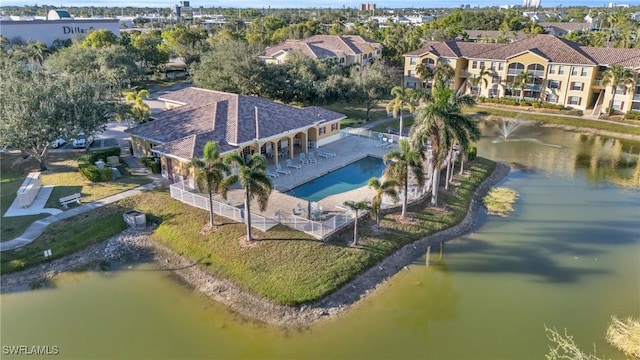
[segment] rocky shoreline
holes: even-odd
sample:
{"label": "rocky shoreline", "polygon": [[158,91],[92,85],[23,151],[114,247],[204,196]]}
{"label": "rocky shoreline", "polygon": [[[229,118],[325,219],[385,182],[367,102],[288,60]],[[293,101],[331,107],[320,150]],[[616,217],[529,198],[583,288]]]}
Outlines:
{"label": "rocky shoreline", "polygon": [[460,224],[419,240],[400,249],[386,258],[380,263],[359,275],[339,290],[320,300],[310,304],[293,307],[280,305],[255,295],[228,281],[215,277],[192,261],[151,240],[152,227],[143,231],[127,230],[99,244],[94,245],[69,256],[19,272],[3,276],[0,280],[0,292],[4,293],[35,286],[45,283],[60,273],[112,261],[125,262],[137,261],[151,257],[160,268],[173,271],[178,277],[199,291],[228,306],[230,310],[250,319],[281,326],[307,326],[320,320],[333,318],[341,314],[375,290],[414,259],[416,255],[425,253],[428,246],[450,240],[469,232],[474,227],[477,212],[482,203],[481,199],[491,187],[503,179],[511,171],[507,165],[498,163],[492,174],[479,185],[475,192],[465,218]]}

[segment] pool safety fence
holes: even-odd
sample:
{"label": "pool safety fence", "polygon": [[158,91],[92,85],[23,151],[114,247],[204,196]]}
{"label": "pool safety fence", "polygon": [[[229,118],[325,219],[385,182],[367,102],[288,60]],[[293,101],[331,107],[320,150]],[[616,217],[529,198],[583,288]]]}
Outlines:
{"label": "pool safety fence", "polygon": [[343,138],[353,136],[360,138],[365,138],[379,142],[389,142],[390,139],[392,144],[397,144],[400,138],[399,135],[395,134],[378,132],[363,128],[349,128],[341,130],[340,137]]}
{"label": "pool safety fence", "polygon": [[[252,227],[265,232],[278,224],[284,225],[311,235],[318,239],[324,239],[341,228],[351,223],[353,219],[349,212],[339,213],[322,221],[315,221],[281,211],[277,211],[273,218],[267,217],[253,213],[250,214]],[[193,179],[189,179],[170,185],[170,193],[172,198],[194,207],[208,211],[210,211],[210,202],[207,195],[198,192],[193,183]],[[212,200],[214,214],[226,217],[237,222],[245,223],[245,212],[243,207],[241,208],[218,201]]]}

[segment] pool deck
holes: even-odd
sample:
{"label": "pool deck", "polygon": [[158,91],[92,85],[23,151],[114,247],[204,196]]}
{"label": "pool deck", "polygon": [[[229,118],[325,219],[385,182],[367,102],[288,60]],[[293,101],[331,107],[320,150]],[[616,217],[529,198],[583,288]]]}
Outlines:
{"label": "pool deck", "polygon": [[[270,217],[275,217],[277,211],[283,211],[289,213],[299,204],[306,209],[308,201],[284,193],[288,190],[367,156],[382,158],[390,151],[398,148],[397,143],[387,149],[376,147],[379,141],[353,136],[341,139],[321,147],[320,149],[334,153],[338,156],[328,158],[316,157],[318,163],[310,164],[304,164],[301,169],[286,168],[284,157],[280,161],[284,169],[291,170],[291,175],[279,174],[278,178],[272,179],[275,188],[269,199],[266,211],[260,211],[256,203],[252,203],[251,212]],[[335,212],[344,212],[344,202],[348,200],[362,201],[375,195],[375,191],[365,186],[360,188],[330,196],[318,201],[318,205],[323,208],[323,218]],[[219,195],[214,196],[216,200],[229,203],[235,206],[241,207],[244,200],[244,192],[238,188],[229,191],[226,201]],[[274,159],[268,159],[268,169],[275,172],[275,164]],[[300,152],[296,150],[294,163],[300,164],[298,157]]]}

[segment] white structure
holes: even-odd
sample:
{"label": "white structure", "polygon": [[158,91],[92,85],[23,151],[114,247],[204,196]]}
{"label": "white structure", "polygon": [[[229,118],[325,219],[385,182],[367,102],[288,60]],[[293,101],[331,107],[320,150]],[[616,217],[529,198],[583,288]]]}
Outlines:
{"label": "white structure", "polygon": [[0,20],[0,35],[4,36],[11,42],[21,41],[24,42],[31,40],[44,42],[48,46],[53,45],[56,40],[82,39],[93,30],[102,29],[109,30],[119,37],[120,23],[118,19],[77,18],[66,18],[55,20]]}

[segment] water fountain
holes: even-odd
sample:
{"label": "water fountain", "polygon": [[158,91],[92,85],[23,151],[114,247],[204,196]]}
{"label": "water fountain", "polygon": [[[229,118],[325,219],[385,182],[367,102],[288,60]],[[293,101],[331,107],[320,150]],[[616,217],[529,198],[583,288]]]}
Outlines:
{"label": "water fountain", "polygon": [[503,119],[502,120],[502,125],[499,129],[500,133],[505,140],[518,128],[520,127],[521,123],[520,123],[516,121],[511,121]]}

